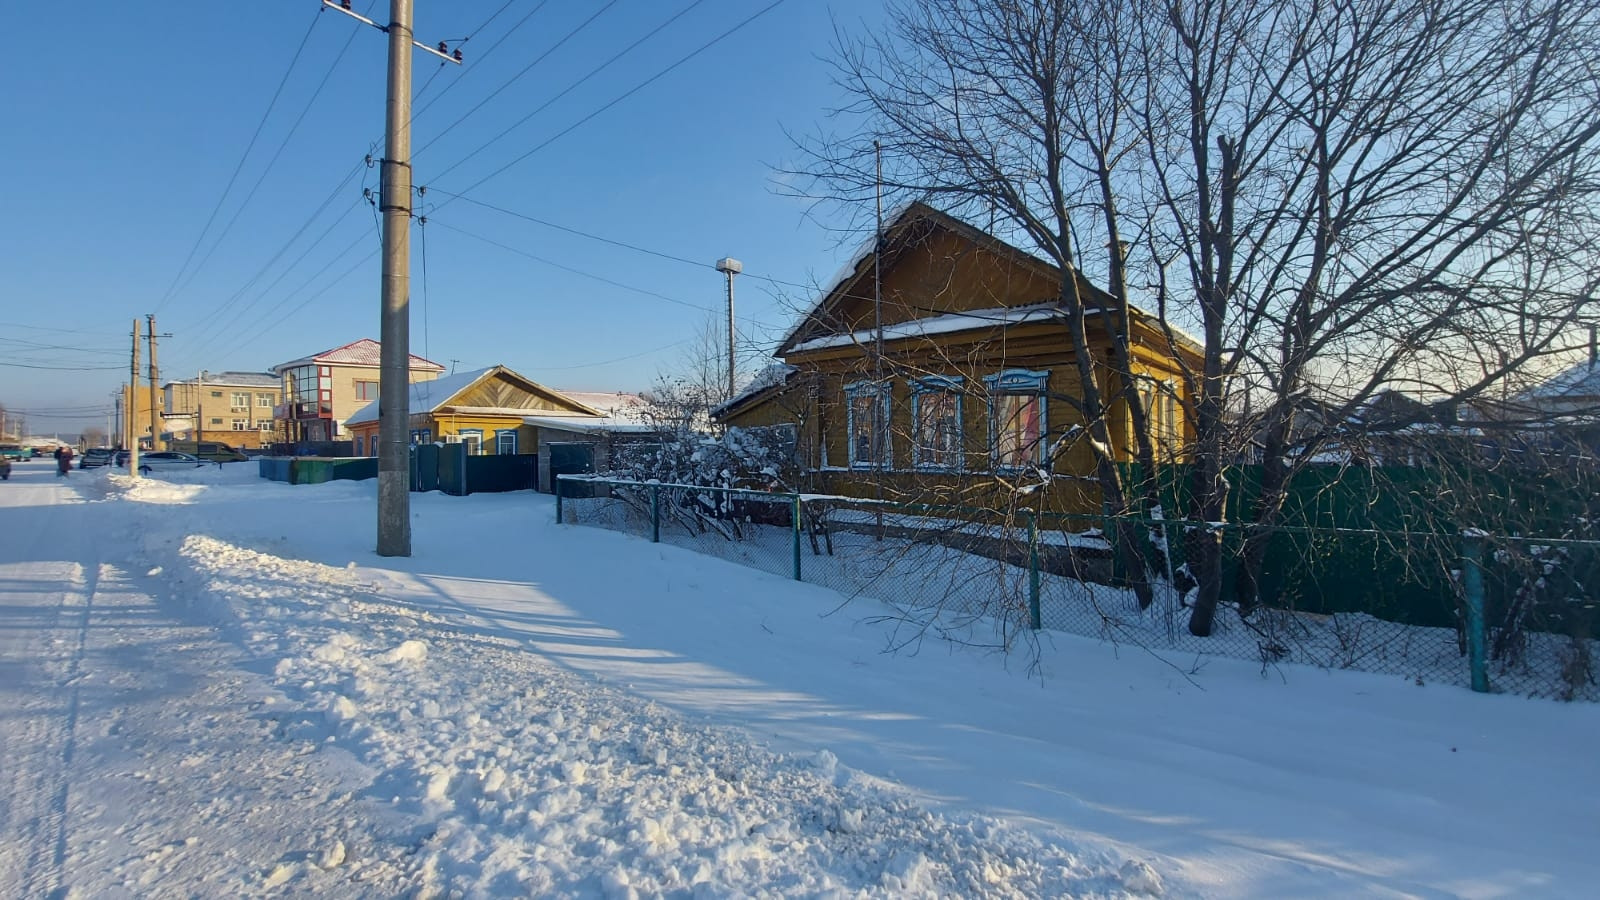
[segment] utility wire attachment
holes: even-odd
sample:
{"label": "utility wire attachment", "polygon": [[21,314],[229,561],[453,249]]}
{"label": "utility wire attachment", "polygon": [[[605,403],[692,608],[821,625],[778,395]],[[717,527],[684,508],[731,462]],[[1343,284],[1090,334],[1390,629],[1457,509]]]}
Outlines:
{"label": "utility wire attachment", "polygon": [[[387,34],[391,28],[354,11],[351,7],[349,0],[321,0],[323,7],[334,9]],[[464,60],[459,48],[452,52],[448,51],[446,42],[440,41],[436,49],[413,38],[410,43],[417,48],[434,55],[442,59],[460,65]]]}

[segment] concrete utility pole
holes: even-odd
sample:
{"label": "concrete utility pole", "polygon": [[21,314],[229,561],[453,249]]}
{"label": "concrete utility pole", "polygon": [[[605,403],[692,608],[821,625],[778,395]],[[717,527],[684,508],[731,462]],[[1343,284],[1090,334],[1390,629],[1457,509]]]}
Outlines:
{"label": "concrete utility pole", "polygon": [[157,442],[164,427],[162,407],[158,399],[159,372],[157,358],[157,334],[154,314],[147,314],[147,340],[149,349],[148,388],[149,393],[152,445],[152,450],[159,449]]}
{"label": "concrete utility pole", "polygon": [[140,321],[136,316],[133,320],[132,345],[127,411],[128,431],[130,440],[127,446],[129,454],[129,476],[135,479],[139,477],[137,396],[140,347]]}
{"label": "concrete utility pole", "polygon": [[437,50],[414,40],[412,0],[390,0],[390,23],[384,27],[330,0],[323,0],[323,4],[386,32],[389,36],[385,155],[381,162],[380,210],[383,215],[380,342],[378,516],[377,553],[381,556],[411,556],[409,434],[409,233],[411,210],[410,128],[412,89],[410,48],[415,46],[458,65],[461,61],[460,50],[448,54],[442,41]]}
{"label": "concrete utility pole", "polygon": [[735,393],[735,326],[734,303],[734,276],[742,272],[742,262],[729,256],[716,261],[716,269],[726,275],[727,292],[727,387],[728,399],[732,399]]}

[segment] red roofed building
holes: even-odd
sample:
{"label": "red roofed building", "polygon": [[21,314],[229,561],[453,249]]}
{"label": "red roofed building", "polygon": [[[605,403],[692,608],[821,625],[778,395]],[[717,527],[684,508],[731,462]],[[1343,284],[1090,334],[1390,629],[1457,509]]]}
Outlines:
{"label": "red roofed building", "polygon": [[[361,339],[314,355],[274,366],[272,372],[282,379],[283,401],[273,412],[280,432],[289,442],[349,440],[342,423],[357,411],[378,399],[381,344],[377,340]],[[445,370],[442,365],[411,354],[409,380],[413,382],[434,380]]]}

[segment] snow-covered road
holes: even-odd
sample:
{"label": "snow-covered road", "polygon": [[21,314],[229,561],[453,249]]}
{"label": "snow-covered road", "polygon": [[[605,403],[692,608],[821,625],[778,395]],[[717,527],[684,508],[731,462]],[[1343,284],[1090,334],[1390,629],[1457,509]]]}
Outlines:
{"label": "snow-covered road", "polygon": [[[129,566],[137,539],[126,516],[106,516],[104,504],[86,504],[42,462],[16,467],[0,501],[0,686],[0,895],[11,897],[240,896],[261,891],[276,870],[345,835],[385,834],[385,823],[401,825],[355,793],[371,775],[346,752],[276,741],[281,697],[246,667],[240,650],[172,603],[168,583]],[[317,886],[335,896],[366,896],[383,885],[402,889],[410,880],[400,867],[374,859],[361,886],[329,877]]]}
{"label": "snow-covered road", "polygon": [[1057,634],[1043,644],[1038,667],[929,640],[915,653],[883,654],[893,628],[865,598],[839,609],[839,595],[624,535],[552,524],[548,497],[413,495],[417,555],[388,561],[373,556],[371,483],[292,487],[255,480],[252,465],[131,484],[116,475],[74,472],[69,486],[26,464],[0,491],[0,863],[0,896],[881,896],[1587,896],[1596,877],[1599,710],[1354,674],[1290,668],[1270,675],[1231,660],[1165,660]]}

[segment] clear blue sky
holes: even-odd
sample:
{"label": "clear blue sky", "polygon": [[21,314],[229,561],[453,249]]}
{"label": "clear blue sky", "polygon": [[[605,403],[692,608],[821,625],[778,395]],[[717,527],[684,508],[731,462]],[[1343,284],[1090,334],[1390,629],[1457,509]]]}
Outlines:
{"label": "clear blue sky", "polygon": [[[502,363],[550,385],[578,389],[642,389],[680,357],[684,344],[724,302],[724,281],[710,263],[731,254],[747,266],[735,285],[741,337],[751,368],[860,240],[808,215],[809,204],[776,192],[774,166],[794,161],[790,132],[814,132],[843,98],[826,63],[835,23],[857,30],[881,14],[877,5],[786,0],[662,76],[662,71],[767,6],[767,0],[587,0],[418,0],[416,30],[422,41],[466,38],[464,68],[415,55],[415,182],[430,186],[425,231],[413,227],[412,351],[461,370]],[[310,0],[250,3],[10,3],[4,17],[10,74],[0,88],[0,171],[6,173],[0,249],[0,403],[26,414],[36,434],[104,425],[112,394],[126,377],[131,320],[157,314],[162,381],[206,371],[257,370],[379,332],[378,229],[361,189],[378,183],[361,159],[382,154],[385,35]],[[486,208],[481,203],[705,265],[701,268],[576,235]],[[388,0],[354,0],[355,9],[386,20]],[[590,72],[643,37],[642,43],[581,83]]]}

